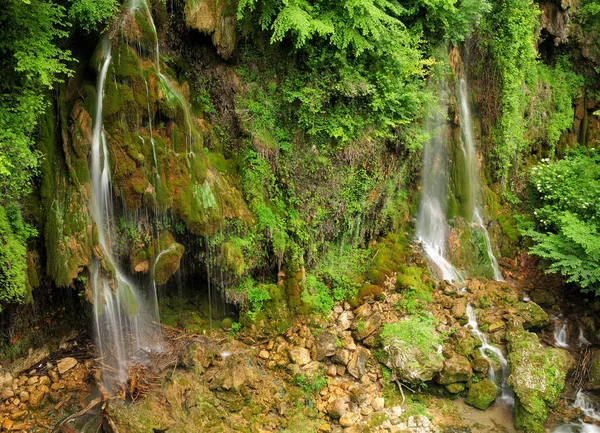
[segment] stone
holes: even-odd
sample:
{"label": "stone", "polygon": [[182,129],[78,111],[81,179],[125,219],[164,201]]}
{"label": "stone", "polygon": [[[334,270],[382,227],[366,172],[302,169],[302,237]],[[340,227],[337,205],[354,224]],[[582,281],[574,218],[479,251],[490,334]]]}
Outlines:
{"label": "stone", "polygon": [[485,410],[495,401],[497,394],[497,388],[495,384],[487,378],[481,381],[472,384],[465,399],[465,403],[478,409]]}
{"label": "stone", "polygon": [[473,371],[470,363],[466,357],[455,353],[451,358],[444,360],[443,368],[436,380],[440,385],[446,385],[458,382],[465,382],[471,379]]}
{"label": "stone", "polygon": [[27,385],[34,385],[38,383],[39,379],[39,377],[37,376],[33,376],[29,378],[27,382]]}
{"label": "stone", "polygon": [[354,315],[351,311],[343,311],[338,318],[338,326],[339,326],[341,330],[347,330],[351,328]]}
{"label": "stone", "polygon": [[519,302],[516,306],[516,315],[522,323],[524,329],[528,329],[534,327],[543,327],[549,324],[550,320],[548,314],[538,305],[534,302]]}
{"label": "stone", "polygon": [[369,316],[365,317],[360,315],[355,318],[353,322],[352,326],[354,338],[360,341],[368,337],[377,331],[381,327],[382,323],[382,316],[378,311]]}
{"label": "stone", "polygon": [[49,377],[47,376],[40,376],[39,379],[39,385],[47,385],[50,381]]}
{"label": "stone", "polygon": [[359,420],[360,416],[357,414],[349,411],[345,413],[340,417],[339,422],[342,427],[350,427],[354,425]]}
{"label": "stone", "polygon": [[326,358],[334,355],[336,351],[336,344],[338,340],[336,335],[328,331],[323,331],[315,338],[315,356],[317,361],[322,361]]}
{"label": "stone", "polygon": [[451,314],[454,318],[458,320],[463,319],[466,317],[466,311],[467,303],[466,299],[458,299],[453,302],[451,310]]}
{"label": "stone", "polygon": [[1,391],[0,395],[0,399],[5,400],[14,397],[15,393],[12,389],[6,388],[5,388]]}
{"label": "stone", "polygon": [[5,431],[11,431],[14,424],[14,423],[11,419],[7,418],[5,418],[2,423],[2,430]]}
{"label": "stone", "polygon": [[176,273],[180,266],[180,262],[184,252],[184,246],[174,241],[172,236],[166,235],[166,242],[163,238],[160,243],[161,245],[157,245],[156,249],[161,249],[160,253],[157,250],[157,258],[155,259],[154,272],[155,281],[157,285],[163,285]]}
{"label": "stone", "polygon": [[288,350],[291,359],[295,363],[301,366],[308,364],[311,360],[310,351],[303,347],[295,346],[291,346]]}
{"label": "stone", "polygon": [[53,383],[55,383],[59,381],[59,377],[57,372],[54,370],[50,370],[49,372],[48,370],[48,375]]}
{"label": "stone", "polygon": [[61,375],[65,373],[74,367],[78,364],[78,362],[75,358],[69,357],[60,360],[57,364],[58,373],[62,374]]}
{"label": "stone", "polygon": [[484,358],[478,358],[473,361],[472,366],[474,371],[486,374],[488,373],[490,366],[490,364],[488,360]]}
{"label": "stone", "polygon": [[342,347],[346,349],[351,351],[355,350],[357,346],[356,345],[353,338],[352,337],[348,331],[347,333],[343,333],[341,337]]}
{"label": "stone", "polygon": [[43,401],[47,394],[47,387],[40,387],[40,388],[30,394],[29,398],[29,402],[30,404],[33,408],[37,408]]}
{"label": "stone", "polygon": [[328,405],[327,410],[329,417],[333,419],[338,419],[342,417],[345,413],[347,409],[347,405],[345,401],[341,398],[336,398]]}
{"label": "stone", "polygon": [[516,395],[515,404],[515,427],[530,432],[542,432],[548,409],[556,404],[565,385],[567,375],[576,363],[567,350],[545,347],[540,344],[538,336],[523,329],[519,322],[509,323],[509,329],[506,336],[508,351],[507,359],[511,373],[508,379],[508,383],[513,389]]}
{"label": "stone", "polygon": [[465,383],[463,382],[456,382],[458,383],[453,383],[446,385],[445,386],[446,390],[452,394],[457,394],[465,390]]}
{"label": "stone", "polygon": [[327,366],[326,373],[327,375],[333,377],[337,375],[337,369],[335,364],[330,364]]}
{"label": "stone", "polygon": [[346,349],[342,348],[337,348],[332,358],[332,361],[338,364],[346,366],[350,360],[350,351]]}
{"label": "stone", "polygon": [[365,375],[366,371],[366,365],[369,358],[371,354],[369,350],[360,346],[353,354],[347,366],[348,373],[354,377],[358,379]]}
{"label": "stone", "polygon": [[374,411],[378,412],[383,410],[385,405],[385,399],[382,397],[376,397],[378,398],[374,398],[371,402],[371,406]]}
{"label": "stone", "polygon": [[269,359],[270,357],[270,353],[266,350],[261,350],[258,355],[260,358],[265,359]]}
{"label": "stone", "polygon": [[29,393],[26,391],[22,391],[19,393],[19,397],[22,402],[27,402],[29,399]]}

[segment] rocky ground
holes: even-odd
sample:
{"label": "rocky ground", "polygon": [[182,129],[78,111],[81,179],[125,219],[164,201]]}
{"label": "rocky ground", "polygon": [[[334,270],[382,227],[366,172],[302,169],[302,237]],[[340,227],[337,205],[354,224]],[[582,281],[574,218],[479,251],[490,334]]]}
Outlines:
{"label": "rocky ground", "polygon": [[[191,431],[292,432],[513,432],[512,411],[502,403],[495,402],[497,389],[487,378],[489,368],[499,371],[499,365],[483,358],[478,348],[481,344],[467,325],[467,305],[474,306],[480,329],[506,353],[512,374],[508,380],[516,393],[516,426],[530,432],[542,431],[548,408],[556,407],[568,373],[576,363],[567,350],[548,347],[537,335],[544,335],[551,321],[545,311],[533,302],[522,302],[522,292],[505,283],[473,281],[459,287],[443,284],[436,286],[421,302],[407,303],[406,293],[391,285],[380,295],[355,308],[347,303],[337,305],[329,317],[300,316],[285,333],[257,342],[251,339],[251,330],[233,336],[232,332],[216,331],[208,336],[182,332],[171,334],[171,352],[153,386],[139,393],[128,393],[127,401],[115,399],[105,404],[103,416],[111,420],[112,429],[121,433],[151,431],[187,432]],[[45,359],[19,374],[4,373],[0,376],[1,390],[0,419],[3,431],[49,431],[62,418],[83,408],[95,397],[94,377],[97,365],[80,354],[63,352]],[[78,432],[75,422],[62,425],[60,432]]]}

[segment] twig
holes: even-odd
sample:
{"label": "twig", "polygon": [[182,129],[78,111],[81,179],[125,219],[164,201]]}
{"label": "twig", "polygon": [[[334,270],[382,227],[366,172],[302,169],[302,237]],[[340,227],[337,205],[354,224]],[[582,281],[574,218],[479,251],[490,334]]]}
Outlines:
{"label": "twig", "polygon": [[100,398],[96,398],[89,403],[85,408],[76,413],[71,415],[64,419],[60,423],[59,422],[51,433],[59,433],[61,426],[72,420],[81,416],[88,412],[104,401]]}

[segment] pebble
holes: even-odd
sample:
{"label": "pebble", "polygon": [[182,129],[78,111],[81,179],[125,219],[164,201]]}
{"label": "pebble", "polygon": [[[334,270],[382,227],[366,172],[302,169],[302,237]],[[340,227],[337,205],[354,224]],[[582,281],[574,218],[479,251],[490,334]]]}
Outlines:
{"label": "pebble", "polygon": [[68,371],[72,368],[78,364],[78,362],[75,358],[69,357],[65,358],[64,358],[57,362],[57,367],[58,371],[61,375]]}

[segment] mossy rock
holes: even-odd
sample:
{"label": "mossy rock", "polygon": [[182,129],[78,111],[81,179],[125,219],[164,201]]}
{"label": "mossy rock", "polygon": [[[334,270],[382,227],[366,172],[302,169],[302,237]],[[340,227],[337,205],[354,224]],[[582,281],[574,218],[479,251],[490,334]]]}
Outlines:
{"label": "mossy rock", "polygon": [[170,234],[167,241],[159,242],[159,248],[155,249],[154,254],[154,277],[156,284],[160,285],[165,284],[174,273],[179,269],[180,261],[184,251],[184,246],[176,242],[175,242]]}
{"label": "mossy rock", "polygon": [[518,317],[522,324],[524,329],[528,329],[534,327],[542,327],[546,326],[549,322],[549,317],[547,313],[538,305],[534,302],[518,302],[515,307],[516,311],[515,313]]}
{"label": "mossy rock", "polygon": [[592,355],[589,373],[589,383],[594,386],[600,386],[600,350],[593,350]]}
{"label": "mossy rock", "polygon": [[485,410],[495,401],[497,394],[497,387],[492,381],[488,379],[472,384],[465,399],[465,403],[478,409]]}
{"label": "mossy rock", "polygon": [[513,387],[516,396],[515,409],[515,426],[522,429],[527,433],[541,433],[545,431],[543,425],[547,415],[548,409],[556,404],[564,387],[567,374],[574,365],[574,360],[567,351],[554,348],[546,348],[541,345],[536,334],[526,331],[519,323],[511,323],[506,336],[508,344],[509,353],[507,358],[511,373],[508,379],[509,385]]}

